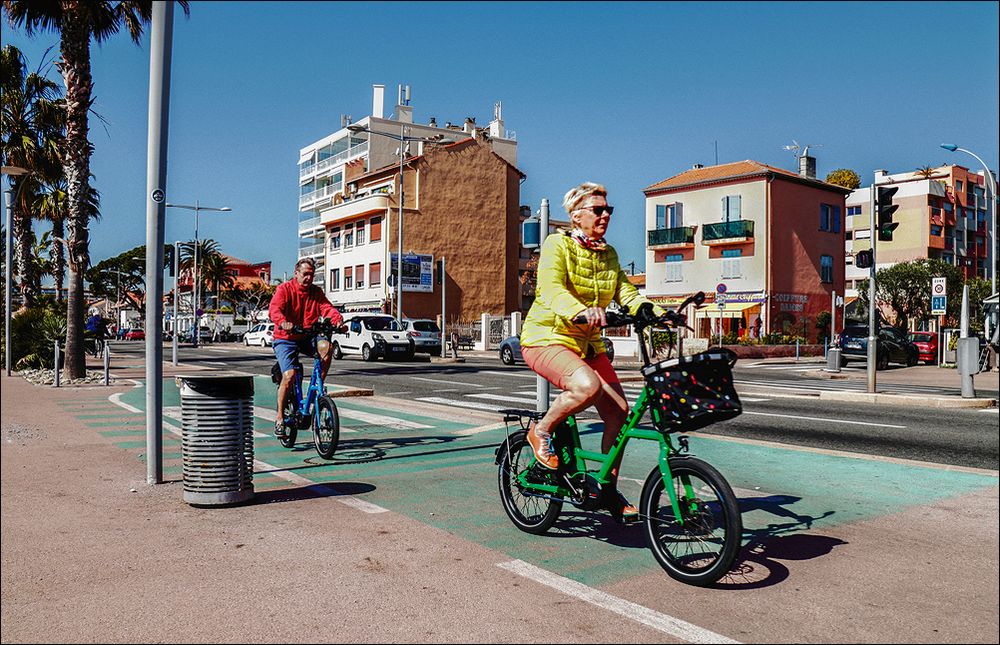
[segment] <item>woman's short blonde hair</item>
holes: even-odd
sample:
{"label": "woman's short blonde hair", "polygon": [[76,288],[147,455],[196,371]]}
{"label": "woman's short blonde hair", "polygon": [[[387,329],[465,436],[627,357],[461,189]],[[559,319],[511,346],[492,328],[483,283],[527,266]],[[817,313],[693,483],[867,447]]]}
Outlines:
{"label": "woman's short blonde hair", "polygon": [[604,185],[591,182],[585,182],[567,192],[563,201],[563,206],[570,215],[577,209],[578,204],[590,196],[595,195],[606,197],[607,191]]}

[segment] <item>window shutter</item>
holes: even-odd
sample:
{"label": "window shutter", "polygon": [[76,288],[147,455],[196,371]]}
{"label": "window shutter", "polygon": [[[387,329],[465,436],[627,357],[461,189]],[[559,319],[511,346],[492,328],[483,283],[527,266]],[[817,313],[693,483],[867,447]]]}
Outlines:
{"label": "window shutter", "polygon": [[656,205],[656,216],[655,227],[658,231],[667,228],[666,221],[666,205]]}
{"label": "window shutter", "polygon": [[835,233],[840,233],[841,227],[840,219],[841,217],[841,210],[839,206],[834,206],[831,208],[832,226],[832,231]]}
{"label": "window shutter", "polygon": [[381,241],[381,217],[375,217],[371,219],[370,226],[370,239],[372,242]]}
{"label": "window shutter", "polygon": [[684,227],[683,220],[683,203],[676,203],[675,205],[674,220],[670,227],[675,228]]}

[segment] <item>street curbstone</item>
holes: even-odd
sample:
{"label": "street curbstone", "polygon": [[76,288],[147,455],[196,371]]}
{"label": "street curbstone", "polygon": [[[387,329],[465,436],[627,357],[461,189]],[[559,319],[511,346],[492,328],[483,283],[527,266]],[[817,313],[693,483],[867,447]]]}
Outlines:
{"label": "street curbstone", "polygon": [[902,405],[917,408],[922,407],[945,408],[990,408],[996,406],[996,400],[987,398],[931,397],[880,393],[829,391],[821,391],[820,399],[828,401],[858,402],[889,405]]}

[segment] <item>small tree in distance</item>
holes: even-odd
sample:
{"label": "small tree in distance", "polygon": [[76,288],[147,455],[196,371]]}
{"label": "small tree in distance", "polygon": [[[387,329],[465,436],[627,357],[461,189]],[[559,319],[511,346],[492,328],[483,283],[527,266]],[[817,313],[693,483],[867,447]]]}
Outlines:
{"label": "small tree in distance", "polygon": [[844,187],[852,190],[856,189],[862,184],[859,176],[855,171],[845,168],[841,168],[832,171],[827,174],[825,182]]}

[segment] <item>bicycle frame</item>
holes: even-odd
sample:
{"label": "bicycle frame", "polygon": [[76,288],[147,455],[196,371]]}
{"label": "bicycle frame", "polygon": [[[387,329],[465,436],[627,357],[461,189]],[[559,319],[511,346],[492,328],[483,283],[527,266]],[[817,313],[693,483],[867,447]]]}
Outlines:
{"label": "bicycle frame", "polygon": [[298,403],[298,413],[302,419],[307,418],[312,415],[313,408],[319,396],[323,394],[323,382],[321,378],[322,365],[319,357],[314,358],[314,366],[309,385],[303,397],[302,388],[302,374],[300,370],[296,369],[296,377],[293,383],[295,399]]}
{"label": "bicycle frame", "polygon": [[[669,462],[670,456],[680,454],[687,444],[685,437],[679,440],[680,448],[674,445],[670,435],[654,430],[642,429],[638,427],[649,406],[649,387],[645,386],[641,392],[608,453],[582,450],[578,425],[574,416],[567,417],[562,427],[555,431],[557,445],[569,441],[559,456],[560,464],[572,464],[572,466],[560,466],[560,472],[565,472],[568,477],[592,475],[601,486],[609,484],[611,471],[631,439],[652,440],[659,444],[658,466],[676,519],[681,525],[684,521],[673,486]],[[529,491],[561,497],[572,496],[573,491],[563,486],[528,482],[526,470],[518,475],[519,484]],[[689,500],[695,497],[689,481],[685,480],[684,484]],[[586,469],[587,462],[599,463],[600,467],[595,471]]]}

